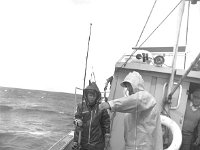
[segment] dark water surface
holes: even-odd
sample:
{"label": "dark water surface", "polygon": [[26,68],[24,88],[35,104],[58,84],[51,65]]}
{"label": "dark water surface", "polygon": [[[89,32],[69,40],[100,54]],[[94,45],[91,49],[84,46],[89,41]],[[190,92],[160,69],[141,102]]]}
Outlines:
{"label": "dark water surface", "polygon": [[[33,90],[26,90],[22,89],[8,88],[0,87],[0,150],[46,150],[50,147],[57,141],[63,137],[68,132],[73,129],[73,124],[72,126],[75,105],[74,94],[56,92],[52,92]],[[79,100],[82,97],[78,96]]]}

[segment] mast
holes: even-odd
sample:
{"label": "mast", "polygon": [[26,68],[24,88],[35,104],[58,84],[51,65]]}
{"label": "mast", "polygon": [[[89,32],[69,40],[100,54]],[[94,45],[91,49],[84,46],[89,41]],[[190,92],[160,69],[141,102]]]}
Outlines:
{"label": "mast", "polygon": [[191,65],[190,66],[186,71],[184,75],[181,78],[178,84],[179,85],[176,85],[173,89],[174,74],[175,76],[176,61],[177,57],[178,45],[179,38],[181,25],[182,20],[185,6],[185,1],[188,1],[189,4],[191,1],[191,4],[197,4],[197,1],[200,1],[200,0],[183,0],[181,3],[181,5],[179,17],[180,17],[179,19],[179,23],[176,41],[176,46],[174,48],[174,54],[172,66],[172,74],[171,74],[168,86],[167,96],[169,103],[171,100],[172,96],[176,90],[183,80],[191,70],[195,64],[196,64],[200,57],[200,52],[198,55]]}
{"label": "mast", "polygon": [[169,99],[169,93],[170,95],[174,82],[174,78],[176,67],[176,63],[178,50],[178,46],[180,33],[182,21],[184,11],[185,5],[185,0],[183,0],[180,5],[180,9],[178,22],[177,33],[175,43],[174,49],[173,52],[174,50],[172,65],[172,72],[169,80],[167,92],[167,97],[168,99],[167,99],[170,103],[171,99]]}

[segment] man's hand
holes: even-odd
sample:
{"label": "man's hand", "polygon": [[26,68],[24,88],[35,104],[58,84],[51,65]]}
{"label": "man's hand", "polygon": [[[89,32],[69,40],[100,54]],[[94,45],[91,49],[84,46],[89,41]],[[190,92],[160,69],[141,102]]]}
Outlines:
{"label": "man's hand", "polygon": [[108,109],[110,109],[110,106],[108,102],[101,102],[103,103],[99,104],[99,110]]}
{"label": "man's hand", "polygon": [[74,142],[72,146],[72,150],[79,150],[80,148],[78,143],[76,142]]}
{"label": "man's hand", "polygon": [[194,143],[192,143],[196,146],[198,146],[200,143],[200,137],[197,137]]}
{"label": "man's hand", "polygon": [[75,119],[74,122],[75,126],[80,127],[82,127],[83,123],[81,119]]}

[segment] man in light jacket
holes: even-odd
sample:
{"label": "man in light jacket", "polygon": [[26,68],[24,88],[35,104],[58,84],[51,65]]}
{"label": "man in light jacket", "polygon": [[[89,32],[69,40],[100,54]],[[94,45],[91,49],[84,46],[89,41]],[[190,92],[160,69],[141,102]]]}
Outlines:
{"label": "man in light jacket", "polygon": [[109,110],[119,112],[126,113],[124,121],[124,131],[125,149],[128,150],[163,150],[162,131],[161,124],[160,115],[157,104],[155,99],[149,92],[144,89],[144,82],[141,76],[138,72],[133,71],[129,73],[121,84],[122,87],[127,88],[129,95],[124,97],[101,103],[99,106],[99,110],[107,109],[111,109]]}

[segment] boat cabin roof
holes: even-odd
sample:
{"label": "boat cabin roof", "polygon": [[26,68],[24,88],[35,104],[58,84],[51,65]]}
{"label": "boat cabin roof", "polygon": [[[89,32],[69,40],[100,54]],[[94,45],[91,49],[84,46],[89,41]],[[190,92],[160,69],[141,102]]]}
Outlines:
{"label": "boat cabin roof", "polygon": [[[173,52],[174,47],[134,47],[131,49],[138,50],[146,50],[150,52],[161,52],[159,53],[166,52]],[[179,46],[178,48],[178,52],[185,52],[186,50],[186,46]]]}
{"label": "boat cabin roof", "polygon": [[[172,67],[168,66],[159,66],[152,63],[143,62],[142,60],[137,60],[134,56],[129,59],[131,60],[128,60],[131,55],[126,55],[126,54],[122,56],[116,64],[115,67],[115,69],[120,70],[118,69],[127,70],[133,70],[141,72],[146,72],[150,75],[155,76],[161,76],[161,73],[163,77],[167,78],[171,75],[172,69]],[[141,47],[140,50],[145,50],[154,53],[154,51],[157,55],[162,49],[162,52],[172,53],[173,51],[173,47]],[[186,81],[198,83],[200,84],[200,71],[190,71],[186,78],[183,80]],[[183,76],[186,71],[185,69],[176,69],[175,74],[177,80],[182,76]],[[185,46],[182,46],[178,48],[179,52],[185,52]],[[124,67],[124,65],[127,60],[129,61],[127,63]],[[139,48],[134,48],[137,49]]]}

